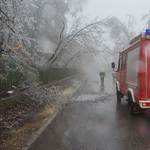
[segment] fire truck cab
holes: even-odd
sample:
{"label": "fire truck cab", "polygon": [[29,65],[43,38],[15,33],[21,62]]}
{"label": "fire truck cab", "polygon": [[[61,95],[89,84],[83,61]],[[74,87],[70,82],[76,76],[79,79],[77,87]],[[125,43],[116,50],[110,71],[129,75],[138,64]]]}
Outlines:
{"label": "fire truck cab", "polygon": [[[139,107],[141,109],[146,109],[150,108],[150,29],[146,29],[146,33],[145,31],[143,35],[142,34],[134,38],[130,43],[130,45],[121,52],[119,54],[118,69],[117,69],[116,90],[117,100],[119,103],[124,96],[124,95],[128,97],[128,109],[130,114],[133,115]],[[114,69],[115,65],[114,61],[112,64],[112,68]]]}

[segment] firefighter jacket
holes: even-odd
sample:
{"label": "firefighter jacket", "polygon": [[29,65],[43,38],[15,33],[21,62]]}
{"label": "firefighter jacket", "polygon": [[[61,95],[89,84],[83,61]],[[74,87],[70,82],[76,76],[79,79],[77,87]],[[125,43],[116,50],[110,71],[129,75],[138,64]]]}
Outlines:
{"label": "firefighter jacket", "polygon": [[100,77],[105,77],[106,76],[104,71],[102,71],[99,73]]}
{"label": "firefighter jacket", "polygon": [[116,77],[116,72],[113,72],[113,76]]}

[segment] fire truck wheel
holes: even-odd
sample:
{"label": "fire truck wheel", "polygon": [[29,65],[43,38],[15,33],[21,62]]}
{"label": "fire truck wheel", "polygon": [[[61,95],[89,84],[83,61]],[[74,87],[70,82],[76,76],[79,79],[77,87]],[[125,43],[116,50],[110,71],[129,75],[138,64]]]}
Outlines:
{"label": "fire truck wheel", "polygon": [[134,115],[134,108],[135,106],[133,101],[132,98],[131,94],[129,92],[128,99],[128,109],[130,114],[133,115]]}
{"label": "fire truck wheel", "polygon": [[116,86],[116,90],[117,102],[120,103],[121,102],[121,98],[119,96],[119,92],[117,87]]}

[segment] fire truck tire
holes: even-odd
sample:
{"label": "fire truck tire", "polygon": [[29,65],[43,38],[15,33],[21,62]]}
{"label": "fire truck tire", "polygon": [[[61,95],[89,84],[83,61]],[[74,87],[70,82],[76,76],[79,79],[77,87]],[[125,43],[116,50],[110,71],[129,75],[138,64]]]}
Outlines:
{"label": "fire truck tire", "polygon": [[116,90],[117,102],[120,103],[121,102],[121,98],[119,96],[119,92],[117,87],[116,86]]}
{"label": "fire truck tire", "polygon": [[128,109],[130,114],[133,115],[134,115],[134,109],[135,105],[132,99],[132,97],[130,93],[128,95]]}

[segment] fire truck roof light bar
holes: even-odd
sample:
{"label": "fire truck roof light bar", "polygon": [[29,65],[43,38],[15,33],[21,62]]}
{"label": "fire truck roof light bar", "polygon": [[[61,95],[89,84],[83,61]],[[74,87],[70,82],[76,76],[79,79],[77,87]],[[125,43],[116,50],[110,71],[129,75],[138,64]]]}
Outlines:
{"label": "fire truck roof light bar", "polygon": [[146,34],[150,34],[150,29],[146,29]]}
{"label": "fire truck roof light bar", "polygon": [[147,40],[150,39],[150,29],[146,29],[145,37]]}
{"label": "fire truck roof light bar", "polygon": [[123,48],[124,51],[127,47],[128,46],[132,44],[137,41],[143,37],[147,38],[145,39],[150,39],[150,29],[146,29],[146,33],[145,31],[142,35],[142,33],[135,37],[129,42],[131,43],[129,43],[124,47]]}

